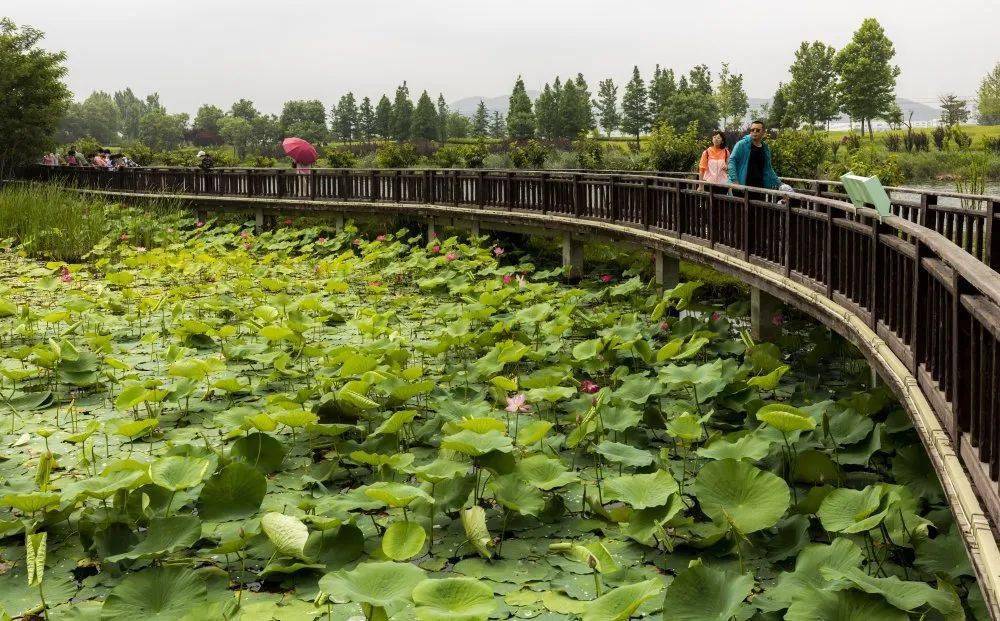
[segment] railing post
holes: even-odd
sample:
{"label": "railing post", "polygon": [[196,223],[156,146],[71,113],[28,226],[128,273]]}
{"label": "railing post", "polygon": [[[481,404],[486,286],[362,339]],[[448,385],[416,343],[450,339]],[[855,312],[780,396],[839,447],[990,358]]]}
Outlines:
{"label": "railing post", "polygon": [[717,240],[715,221],[715,184],[708,184],[707,211],[708,239],[710,248],[714,248]]}
{"label": "railing post", "polygon": [[643,225],[647,230],[651,227],[652,219],[652,199],[651,180],[648,176],[644,178],[643,185],[643,202]]}
{"label": "railing post", "polygon": [[276,196],[281,199],[284,195],[284,172],[282,169],[278,169],[275,173],[276,187]]}
{"label": "railing post", "polygon": [[928,325],[926,307],[928,290],[926,279],[920,275],[923,268],[923,259],[929,255],[927,247],[918,239],[914,239],[914,264],[912,288],[913,292],[913,304],[911,318],[911,327],[912,341],[909,345],[912,353],[912,373],[918,377],[919,366],[926,357],[925,344],[925,338],[934,330],[941,327]]}
{"label": "railing post", "polygon": [[751,229],[750,224],[750,207],[749,192],[743,189],[743,199],[742,203],[743,213],[743,232],[744,254],[744,260],[749,261],[751,253],[751,244],[750,233]]}
{"label": "railing post", "polygon": [[581,194],[580,174],[574,173],[572,177],[573,210],[574,217],[579,218],[582,211],[582,206],[583,198]]}
{"label": "railing post", "polygon": [[987,215],[984,230],[984,237],[985,251],[983,259],[993,270],[1000,272],[1000,224],[997,223],[1000,218],[1000,200],[992,200],[987,207]]}
{"label": "railing post", "polygon": [[937,203],[937,195],[922,193],[920,196],[920,209],[918,215],[917,223],[921,226],[928,227],[927,222],[931,221],[932,223],[929,228],[936,230],[936,214],[931,214],[930,211]]}
{"label": "railing post", "polygon": [[872,222],[872,240],[870,264],[869,268],[870,272],[870,289],[869,294],[871,303],[870,314],[870,328],[877,333],[877,329],[880,312],[878,297],[880,291],[883,284],[880,277],[881,273],[880,269],[881,265],[879,258],[880,236],[886,229],[885,225],[878,218],[874,218]]}
{"label": "railing post", "polygon": [[316,200],[316,170],[311,168],[309,169],[309,173],[310,197],[309,195],[310,200]]}
{"label": "railing post", "polygon": [[432,179],[433,171],[430,169],[425,169],[423,173],[423,194],[422,199],[424,204],[430,204],[432,201]]}
{"label": "railing post", "polygon": [[392,190],[392,199],[394,203],[402,203],[402,170],[397,169],[394,174]]}
{"label": "railing post", "polygon": [[792,259],[793,254],[792,249],[795,240],[792,231],[792,198],[786,198],[784,212],[784,235],[783,246],[784,254],[783,258],[784,264],[784,272],[786,277],[790,276],[791,271]]}
{"label": "railing post", "polygon": [[460,175],[458,170],[453,170],[451,175],[452,195],[452,201],[455,206],[459,205],[462,201],[461,182]]}
{"label": "railing post", "polygon": [[609,175],[609,217],[612,222],[617,222],[620,218],[621,209],[620,202],[620,190],[618,184],[618,177],[615,175]]}
{"label": "railing post", "polygon": [[547,214],[549,210],[550,196],[550,173],[541,173],[541,208],[542,214]]}
{"label": "railing post", "polygon": [[486,203],[485,171],[478,171],[476,189],[478,206],[484,210]]}
{"label": "railing post", "polygon": [[827,281],[826,286],[826,297],[831,300],[834,288],[834,271],[836,264],[834,238],[833,232],[834,224],[834,209],[832,205],[826,205],[825,232],[826,251],[825,255],[825,273]]}
{"label": "railing post", "polygon": [[946,399],[951,401],[953,413],[953,426],[949,431],[954,447],[961,447],[960,436],[963,431],[969,429],[970,423],[971,390],[969,390],[972,367],[972,357],[968,349],[972,339],[967,311],[961,301],[962,296],[974,293],[973,289],[960,273],[959,269],[953,266],[953,290],[951,314],[952,318],[951,343],[946,345],[950,347],[951,369],[951,384],[945,391]]}
{"label": "railing post", "polygon": [[253,196],[253,171],[250,169],[246,169],[245,174],[245,194],[248,198]]}
{"label": "railing post", "polygon": [[506,178],[506,190],[505,194],[506,202],[506,206],[508,210],[513,210],[515,203],[513,192],[513,172],[508,171]]}
{"label": "railing post", "polygon": [[378,185],[379,179],[378,171],[375,169],[370,170],[370,200],[374,202],[378,201],[379,197],[379,189]]}

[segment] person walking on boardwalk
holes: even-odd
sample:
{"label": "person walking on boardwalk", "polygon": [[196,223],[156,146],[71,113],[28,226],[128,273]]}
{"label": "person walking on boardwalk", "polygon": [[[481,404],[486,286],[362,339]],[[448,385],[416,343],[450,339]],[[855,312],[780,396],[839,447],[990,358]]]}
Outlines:
{"label": "person walking on boardwalk", "polygon": [[214,191],[213,177],[211,176],[211,172],[214,166],[214,160],[211,155],[202,150],[197,152],[198,166],[202,170],[203,191],[206,193],[210,193]]}
{"label": "person walking on boardwalk", "polygon": [[699,179],[713,183],[727,183],[728,162],[730,153],[726,145],[726,139],[724,133],[720,130],[715,130],[711,135],[712,144],[702,152],[699,167]]}
{"label": "person walking on boardwalk", "polygon": [[728,172],[728,178],[731,183],[747,186],[771,189],[779,189],[782,185],[781,181],[773,169],[771,151],[764,139],[766,135],[764,122],[760,120],[755,120],[751,123],[748,135],[737,142],[733,149],[729,159]]}

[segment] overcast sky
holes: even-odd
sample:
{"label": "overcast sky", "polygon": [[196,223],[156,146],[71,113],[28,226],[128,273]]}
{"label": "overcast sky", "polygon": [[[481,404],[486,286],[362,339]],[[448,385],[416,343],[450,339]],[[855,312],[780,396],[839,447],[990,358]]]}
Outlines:
{"label": "overcast sky", "polygon": [[715,75],[722,61],[743,74],[749,96],[768,97],[786,76],[795,49],[801,41],[819,39],[840,49],[865,17],[876,16],[894,42],[901,71],[896,94],[930,104],[943,93],[973,96],[983,75],[1000,59],[1000,3],[996,0],[756,0],[752,2],[668,0],[507,0],[489,3],[454,0],[352,0],[134,0],[123,2],[92,2],[84,0],[3,0],[0,14],[46,32],[45,46],[68,52],[69,85],[79,99],[96,89],[112,92],[129,85],[140,95],[157,90],[168,110],[194,112],[204,101],[226,107],[240,97],[250,98],[265,112],[279,112],[283,100],[318,98],[329,106],[346,91],[375,98],[406,79],[415,97],[425,88],[435,97],[441,91],[449,102],[468,96],[494,96],[508,93],[517,74],[522,74],[529,89],[539,88],[554,76],[583,72],[593,90],[600,79],[627,80],[635,63],[647,78],[656,63],[682,71],[706,62]]}

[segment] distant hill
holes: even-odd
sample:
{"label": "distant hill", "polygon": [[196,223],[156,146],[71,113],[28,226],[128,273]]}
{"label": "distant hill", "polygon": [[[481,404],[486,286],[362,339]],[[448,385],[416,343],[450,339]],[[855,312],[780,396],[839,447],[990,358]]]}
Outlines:
{"label": "distant hill", "polygon": [[[453,111],[456,111],[471,118],[475,113],[480,101],[484,102],[488,112],[491,116],[494,111],[498,112],[502,115],[506,115],[509,105],[509,95],[499,95],[501,96],[488,97],[476,96],[463,98],[451,103],[449,108]],[[534,101],[540,93],[540,91],[534,90],[526,90],[528,96]]]}

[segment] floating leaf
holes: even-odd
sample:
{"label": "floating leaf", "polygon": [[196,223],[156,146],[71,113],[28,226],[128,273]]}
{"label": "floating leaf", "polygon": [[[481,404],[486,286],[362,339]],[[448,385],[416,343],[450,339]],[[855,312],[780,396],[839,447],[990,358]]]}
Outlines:
{"label": "floating leaf", "polygon": [[204,607],[207,600],[207,588],[203,579],[195,572],[186,568],[174,566],[164,566],[129,574],[110,592],[101,610],[101,621],[177,621],[190,612]]}
{"label": "floating leaf", "polygon": [[735,571],[721,570],[704,565],[699,559],[691,563],[688,568],[680,572],[667,588],[663,609],[668,612],[670,620],[683,621],[727,621],[737,615],[738,611],[744,607],[744,600],[750,593],[754,583],[753,575],[749,573],[742,574]]}
{"label": "floating leaf", "polygon": [[319,582],[320,589],[336,598],[384,608],[408,598],[416,585],[424,579],[425,571],[409,563],[385,562],[366,562],[358,565],[351,571],[338,571],[324,575]]}
{"label": "floating leaf", "polygon": [[151,519],[147,533],[146,538],[128,552],[107,557],[105,560],[109,562],[117,562],[122,560],[150,558],[169,554],[190,547],[201,538],[202,529],[200,520],[194,516],[177,516]]}
{"label": "floating leaf", "polygon": [[203,481],[210,462],[206,459],[194,457],[169,456],[158,459],[149,465],[149,474],[151,482],[170,491],[176,491],[194,487]]}
{"label": "floating leaf", "polygon": [[662,470],[647,474],[637,474],[608,479],[604,482],[604,495],[606,500],[617,499],[630,505],[635,509],[641,509],[660,506],[666,504],[669,500],[671,495],[679,491],[679,485],[669,473]]}
{"label": "floating leaf", "polygon": [[693,491],[703,511],[717,523],[730,525],[744,535],[771,527],[783,516],[790,503],[790,492],[787,484],[779,477],[771,473],[763,471],[745,462],[727,459],[709,463],[700,470],[694,482]]}
{"label": "floating leaf", "polygon": [[489,548],[492,540],[486,522],[485,512],[483,508],[479,506],[474,506],[467,509],[463,509],[460,514],[461,520],[465,534],[469,542],[484,558],[489,559],[493,556]]}
{"label": "floating leaf", "polygon": [[398,561],[405,561],[417,555],[422,549],[426,539],[426,533],[423,527],[412,521],[399,521],[390,524],[383,535],[381,545],[382,551],[388,558]]}
{"label": "floating leaf", "polygon": [[657,595],[664,588],[661,579],[655,578],[646,581],[619,587],[614,589],[593,601],[588,605],[582,617],[584,621],[626,621],[647,600]]}
{"label": "floating leaf", "polygon": [[800,409],[780,403],[773,403],[759,409],[756,414],[757,419],[784,433],[789,433],[797,431],[807,431],[813,429],[816,425],[816,421]]}
{"label": "floating leaf", "polygon": [[444,578],[446,579],[425,580],[417,584],[412,591],[412,598],[417,606],[414,611],[418,621],[486,621],[497,607],[492,589],[480,581],[469,578]]}
{"label": "floating leaf", "polygon": [[303,559],[305,546],[308,539],[308,528],[296,517],[274,512],[268,512],[261,519],[261,527],[263,531],[279,553]]}
{"label": "floating leaf", "polygon": [[243,462],[232,462],[207,480],[201,491],[198,502],[199,513],[205,520],[230,520],[250,516],[259,509],[266,492],[267,484],[265,477],[255,468]]}

